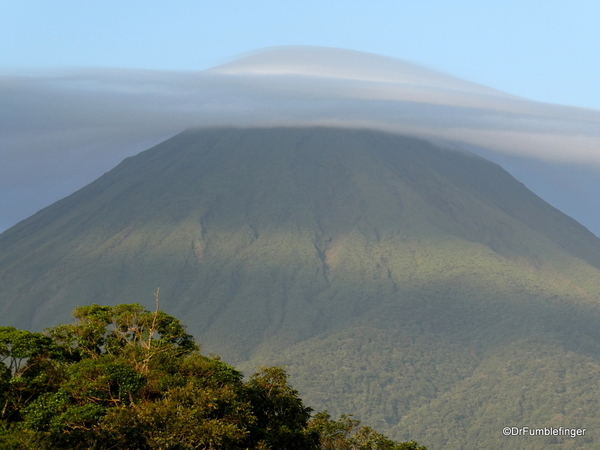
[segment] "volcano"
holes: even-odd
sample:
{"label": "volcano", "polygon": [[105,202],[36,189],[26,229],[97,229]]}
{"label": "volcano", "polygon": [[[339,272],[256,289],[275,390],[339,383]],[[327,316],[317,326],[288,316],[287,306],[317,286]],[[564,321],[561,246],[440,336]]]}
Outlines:
{"label": "volcano", "polygon": [[204,350],[249,370],[258,365],[285,365],[308,404],[333,413],[355,411],[357,418],[397,439],[414,439],[434,449],[591,448],[599,441],[593,434],[576,438],[501,436],[504,426],[600,428],[600,240],[580,224],[543,201],[496,164],[446,144],[372,130],[317,127],[273,127],[191,129],[126,160],[94,182],[0,234],[0,323],[33,330],[71,321],[70,312],[80,304],[142,303],[151,308],[158,287],[163,310],[182,319]]}

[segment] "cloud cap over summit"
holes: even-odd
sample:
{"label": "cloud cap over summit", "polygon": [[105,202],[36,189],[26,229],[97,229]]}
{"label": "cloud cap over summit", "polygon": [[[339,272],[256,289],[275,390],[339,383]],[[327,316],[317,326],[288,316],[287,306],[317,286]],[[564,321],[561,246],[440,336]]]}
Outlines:
{"label": "cloud cap over summit", "polygon": [[7,212],[0,217],[0,230],[92,180],[112,167],[122,159],[188,127],[211,126],[329,125],[378,129],[458,142],[541,159],[600,165],[600,111],[533,102],[398,60],[356,51],[314,47],[278,47],[260,51],[203,72],[166,72],[120,69],[83,69],[41,74],[6,74],[0,77],[0,153],[3,163],[0,173],[0,209]]}

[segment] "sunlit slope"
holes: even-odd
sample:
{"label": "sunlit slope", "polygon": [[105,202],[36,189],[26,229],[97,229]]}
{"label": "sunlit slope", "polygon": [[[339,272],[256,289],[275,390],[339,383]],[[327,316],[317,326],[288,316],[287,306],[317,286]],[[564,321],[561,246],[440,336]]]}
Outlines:
{"label": "sunlit slope", "polygon": [[[336,412],[356,411],[359,418],[383,430],[439,448],[511,448],[516,440],[495,447],[504,418],[533,426],[549,426],[559,413],[567,426],[585,426],[574,402],[559,402],[554,395],[561,385],[582,402],[599,379],[600,355],[600,240],[580,225],[536,197],[501,168],[481,158],[411,138],[365,130],[314,128],[228,129],[190,130],[126,161],[90,185],[0,235],[1,323],[36,329],[66,321],[76,304],[140,302],[152,307],[152,292],[159,286],[163,309],[181,318],[205,348],[245,367],[268,363],[286,364],[309,404]],[[527,448],[575,448],[584,441],[550,443],[539,439],[527,443]],[[531,394],[514,401],[525,377]],[[585,407],[600,417],[599,407],[592,398]],[[486,437],[492,444],[472,441],[474,434]]]}

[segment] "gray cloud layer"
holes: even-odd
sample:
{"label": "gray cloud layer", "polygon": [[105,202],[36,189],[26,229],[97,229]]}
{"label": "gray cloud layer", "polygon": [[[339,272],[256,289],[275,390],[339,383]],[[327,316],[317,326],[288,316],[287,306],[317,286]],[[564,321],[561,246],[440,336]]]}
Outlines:
{"label": "gray cloud layer", "polygon": [[483,147],[497,153],[598,168],[600,174],[600,111],[533,102],[397,60],[358,52],[320,48],[291,47],[265,50],[203,72],[161,72],[113,69],[88,69],[48,74],[0,76],[0,230],[89,182],[118,163],[122,158],[136,153],[167,137],[192,126],[326,125],[370,127]]}

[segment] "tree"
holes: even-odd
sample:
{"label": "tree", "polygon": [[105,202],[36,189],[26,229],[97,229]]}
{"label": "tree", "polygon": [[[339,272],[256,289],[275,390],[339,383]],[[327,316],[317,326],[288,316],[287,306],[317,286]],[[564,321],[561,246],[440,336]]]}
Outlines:
{"label": "tree", "polygon": [[251,427],[251,439],[258,448],[264,448],[286,450],[310,450],[318,448],[318,434],[307,428],[312,409],[304,405],[296,390],[291,387],[287,381],[288,376],[281,367],[263,367],[260,371],[252,376],[247,384],[247,394],[257,420]]}
{"label": "tree", "polygon": [[153,313],[136,304],[109,306],[91,305],[75,309],[76,323],[51,328],[45,333],[32,333],[10,327],[0,327],[0,449],[93,449],[166,450],[209,449],[232,450],[244,449],[279,450],[424,450],[415,443],[398,444],[347,416],[335,422],[325,413],[318,414],[311,420],[311,411],[288,382],[288,376],[281,367],[262,368],[245,383],[241,373],[218,358],[204,356],[179,320],[158,309],[158,290],[156,294],[157,308]]}
{"label": "tree", "polygon": [[94,305],[77,308],[73,314],[79,321],[74,324],[57,326],[49,329],[49,335],[61,348],[66,356],[74,360],[78,360],[85,357],[96,359],[103,355],[127,356],[136,361],[138,371],[146,372],[152,360],[158,356],[167,353],[169,357],[180,357],[198,349],[191,335],[185,333],[185,328],[179,320],[159,310],[158,305],[158,290],[156,294],[157,307],[155,312],[146,311],[141,304],[122,304],[113,307]]}
{"label": "tree", "polygon": [[51,338],[41,333],[33,333],[11,327],[0,327],[0,420],[12,420],[16,418],[19,410],[33,400],[45,390],[47,385],[52,384],[59,375],[54,366],[49,363],[49,359],[59,357],[60,351]]}
{"label": "tree", "polygon": [[405,442],[399,443],[391,440],[382,434],[367,426],[361,426],[360,421],[356,420],[350,415],[342,415],[338,421],[333,420],[328,412],[324,411],[315,415],[309,424],[309,428],[317,433],[320,439],[320,449],[325,450],[427,450],[426,446],[420,446],[416,441]]}

